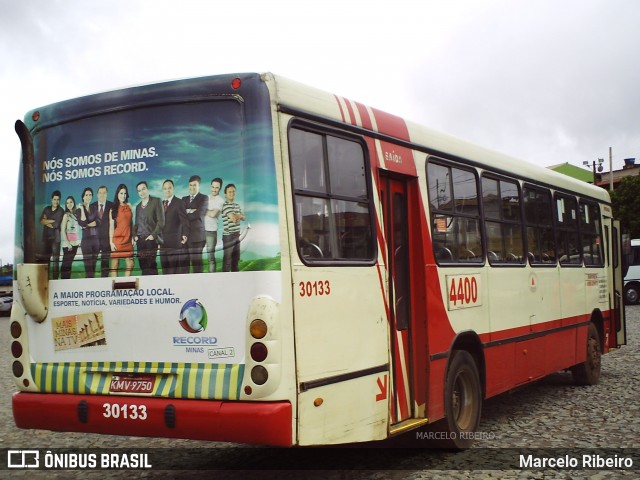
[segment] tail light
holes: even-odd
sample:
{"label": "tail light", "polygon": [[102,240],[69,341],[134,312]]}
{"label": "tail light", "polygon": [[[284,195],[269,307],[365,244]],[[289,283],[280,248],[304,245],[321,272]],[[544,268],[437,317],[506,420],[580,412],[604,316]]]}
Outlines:
{"label": "tail light", "polygon": [[272,298],[265,296],[257,296],[251,303],[247,317],[246,370],[244,381],[244,394],[252,399],[264,398],[275,391],[280,383],[281,371],[281,348],[279,326],[278,305]]}

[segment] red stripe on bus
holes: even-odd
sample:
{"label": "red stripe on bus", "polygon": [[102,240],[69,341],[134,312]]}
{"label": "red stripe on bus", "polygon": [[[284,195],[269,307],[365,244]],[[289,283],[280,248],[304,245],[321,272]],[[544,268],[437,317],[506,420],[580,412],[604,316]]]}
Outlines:
{"label": "red stripe on bus", "polygon": [[362,127],[369,130],[373,130],[373,123],[370,117],[369,111],[364,105],[357,102],[354,102],[359,113],[361,119]]}
{"label": "red stripe on bus", "polygon": [[[417,175],[416,167],[413,157],[413,152],[410,148],[391,142],[380,140],[380,144],[382,152],[385,168],[389,170],[413,176]],[[372,109],[373,114],[375,118],[377,127],[379,132],[399,138],[408,141],[410,140],[407,124],[403,119],[378,110]]]}
{"label": "red stripe on bus", "polygon": [[590,313],[580,315],[562,318],[534,324],[520,326],[506,329],[483,333],[479,335],[480,339],[483,343],[487,343],[495,341],[503,341],[527,336],[533,334],[542,334],[552,330],[574,326],[578,326],[589,321],[591,317]]}
{"label": "red stripe on bus", "polygon": [[400,117],[390,114],[374,108],[371,109],[376,120],[377,127],[379,132],[406,141],[410,141],[407,124],[406,124],[405,120]]}

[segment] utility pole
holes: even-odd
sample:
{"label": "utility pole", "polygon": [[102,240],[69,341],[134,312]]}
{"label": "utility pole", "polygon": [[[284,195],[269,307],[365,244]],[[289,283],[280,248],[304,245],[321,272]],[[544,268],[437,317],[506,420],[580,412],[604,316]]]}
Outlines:
{"label": "utility pole", "polygon": [[609,147],[609,168],[610,192],[612,192],[614,188],[613,176],[612,159],[612,147]]}

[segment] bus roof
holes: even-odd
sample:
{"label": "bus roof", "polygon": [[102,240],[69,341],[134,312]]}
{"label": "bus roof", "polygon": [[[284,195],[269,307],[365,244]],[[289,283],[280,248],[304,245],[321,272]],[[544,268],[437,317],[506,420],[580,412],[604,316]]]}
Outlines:
{"label": "bus roof", "polygon": [[[596,199],[602,202],[610,203],[610,197],[606,190],[532,163],[497,152],[423,126],[416,123],[397,118],[406,123],[410,138],[399,138],[394,132],[386,130],[381,126],[371,129],[377,133],[398,140],[426,153],[465,160],[480,167],[490,168],[494,171],[501,171],[506,175],[573,192]],[[336,96],[281,76],[274,76],[277,92],[277,100],[279,104],[285,105],[295,110],[310,112],[330,119],[337,122],[343,122],[337,107]]]}

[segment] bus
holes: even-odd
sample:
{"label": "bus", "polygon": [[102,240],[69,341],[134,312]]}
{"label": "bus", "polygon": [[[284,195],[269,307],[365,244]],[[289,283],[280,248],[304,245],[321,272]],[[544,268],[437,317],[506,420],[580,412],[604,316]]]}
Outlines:
{"label": "bus", "polygon": [[333,445],[384,440],[415,429],[435,428],[448,447],[471,447],[485,400],[558,371],[571,370],[578,385],[598,384],[602,354],[625,344],[619,229],[605,190],[431,130],[366,105],[268,72],[204,77],[135,87],[64,101],[30,111],[15,127],[22,145],[15,241],[15,293],[10,325],[12,368],[17,390],[11,402],[18,428],[180,438],[281,446]]}

